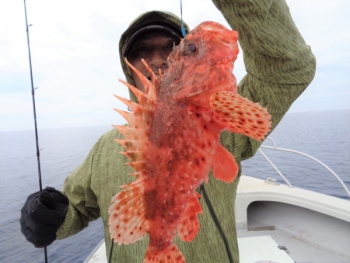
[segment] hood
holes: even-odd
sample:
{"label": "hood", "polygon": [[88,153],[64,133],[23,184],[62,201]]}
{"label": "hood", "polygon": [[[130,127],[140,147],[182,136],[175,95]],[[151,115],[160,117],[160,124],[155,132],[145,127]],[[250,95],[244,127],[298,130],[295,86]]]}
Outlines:
{"label": "hood", "polygon": [[[169,12],[157,11],[150,11],[145,13],[144,13],[139,16],[133,21],[131,23],[124,33],[121,36],[119,43],[119,50],[120,60],[124,74],[125,74],[126,80],[129,84],[135,85],[135,84],[131,76],[131,72],[129,67],[125,63],[123,54],[125,53],[126,45],[131,36],[138,30],[143,27],[151,25],[161,25],[169,27],[175,30],[179,31],[179,35],[182,35],[181,30],[181,19],[174,14]],[[130,99],[133,101],[137,101],[135,96],[129,89]],[[190,31],[188,26],[185,22],[184,25],[186,32]]]}

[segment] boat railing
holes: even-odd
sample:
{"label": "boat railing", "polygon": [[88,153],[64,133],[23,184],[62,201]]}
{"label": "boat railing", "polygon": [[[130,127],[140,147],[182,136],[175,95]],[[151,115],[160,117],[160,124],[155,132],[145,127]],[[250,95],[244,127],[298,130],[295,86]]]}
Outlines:
{"label": "boat railing", "polygon": [[268,139],[272,142],[273,146],[261,145],[259,149],[258,150],[263,156],[270,164],[282,178],[286,184],[290,187],[293,187],[291,183],[290,183],[282,173],[272,162],[261,149],[262,148],[270,149],[275,150],[287,152],[290,152],[302,155],[307,157],[313,160],[321,165],[329,171],[339,182],[349,197],[350,199],[350,191],[340,177],[331,169],[325,164],[319,160],[309,155],[302,152],[289,149],[279,148],[277,147],[275,142],[271,137],[267,137],[267,139]]}

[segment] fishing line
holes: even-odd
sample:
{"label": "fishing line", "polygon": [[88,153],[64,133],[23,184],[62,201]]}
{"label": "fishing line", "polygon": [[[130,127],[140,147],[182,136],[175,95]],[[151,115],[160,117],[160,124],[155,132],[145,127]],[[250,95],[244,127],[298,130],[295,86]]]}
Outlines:
{"label": "fishing line", "polygon": [[186,29],[185,29],[182,17],[182,0],[180,0],[180,7],[181,21],[181,31],[184,38],[186,35]]}
{"label": "fishing line", "polygon": [[231,251],[230,252],[229,244],[228,240],[222,228],[218,218],[216,214],[213,206],[205,189],[203,183],[200,187],[200,189],[199,193],[202,194],[203,192],[203,197],[211,215],[214,222],[217,228],[217,229],[221,236],[223,240],[227,254],[228,258],[230,263],[234,263]]}
{"label": "fishing line", "polygon": [[[35,128],[36,148],[36,152],[38,169],[39,183],[39,188],[41,192],[42,190],[41,167],[40,164],[40,154],[38,138],[37,120],[36,116],[35,99],[35,94],[33,82],[32,66],[31,59],[30,45],[29,36],[29,27],[32,25],[28,25],[27,17],[26,2],[25,0],[24,1],[25,18],[26,24],[27,42],[29,59],[30,73],[31,80],[32,100],[33,105],[34,123]],[[44,247],[45,263],[48,263],[47,251],[47,247],[46,246]]]}
{"label": "fishing line", "polygon": [[112,258],[113,254],[112,254],[114,243],[114,239],[112,239],[110,251],[109,255],[109,259],[108,263],[111,263],[112,262]]}

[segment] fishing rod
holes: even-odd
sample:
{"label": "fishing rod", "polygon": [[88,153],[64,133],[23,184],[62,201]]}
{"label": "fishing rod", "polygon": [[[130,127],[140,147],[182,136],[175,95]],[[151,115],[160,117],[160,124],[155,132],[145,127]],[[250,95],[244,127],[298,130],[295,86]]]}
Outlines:
{"label": "fishing rod", "polygon": [[[25,0],[24,1],[25,18],[26,24],[27,41],[29,60],[30,72],[31,82],[32,102],[33,106],[34,124],[35,128],[36,148],[37,163],[38,167],[39,187],[40,191],[42,191],[42,182],[41,173],[40,158],[40,154],[38,137],[37,120],[36,116],[35,97],[35,91],[33,81],[32,65],[31,60],[30,42],[29,37],[29,28],[32,24],[28,25],[27,17],[26,2]],[[46,246],[44,247],[45,263],[48,263],[47,251],[47,247]]]}

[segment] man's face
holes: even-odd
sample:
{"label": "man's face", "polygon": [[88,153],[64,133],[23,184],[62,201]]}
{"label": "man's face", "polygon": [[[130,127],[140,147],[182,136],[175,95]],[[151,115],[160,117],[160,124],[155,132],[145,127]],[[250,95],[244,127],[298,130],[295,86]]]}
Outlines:
{"label": "man's face", "polygon": [[[145,60],[155,74],[158,75],[160,68],[162,72],[168,68],[167,58],[172,50],[174,45],[178,45],[180,40],[170,35],[163,31],[152,31],[144,34],[135,39],[133,43],[130,48],[129,54],[127,56],[128,61],[139,71],[148,78],[150,79],[151,76],[141,61],[141,58]],[[135,84],[137,88],[143,91],[143,86],[140,80],[132,70],[132,76],[134,80]]]}

